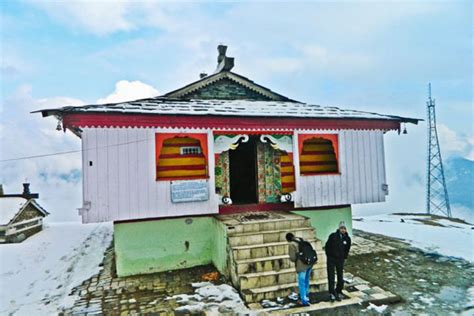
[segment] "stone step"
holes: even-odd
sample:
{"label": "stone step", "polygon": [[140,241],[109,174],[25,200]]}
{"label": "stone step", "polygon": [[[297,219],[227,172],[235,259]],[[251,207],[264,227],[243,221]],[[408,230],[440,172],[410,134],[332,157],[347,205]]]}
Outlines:
{"label": "stone step", "polygon": [[[243,290],[241,292],[244,299],[247,303],[261,302],[263,299],[274,300],[278,297],[284,297],[288,296],[292,292],[297,292],[297,282],[285,284],[275,285],[267,287],[258,288]],[[327,279],[318,278],[317,280],[313,280],[310,284],[310,292],[318,292],[327,291]]]}
{"label": "stone step", "polygon": [[[284,284],[293,283],[297,282],[297,274],[293,266],[292,268],[283,269],[279,271],[267,271],[263,272],[253,273],[244,274],[239,276],[239,284],[241,290],[253,289],[272,286],[280,284]],[[324,267],[319,266],[314,268],[312,274],[311,279],[315,281],[322,280],[327,280],[327,273]]]}
{"label": "stone step", "polygon": [[[288,243],[286,240],[276,242],[247,245],[237,246],[233,246],[232,249],[234,260],[242,260],[249,259],[262,258],[275,256],[288,255]],[[314,236],[313,239],[306,239],[311,243],[315,249],[322,249],[322,245],[320,240],[314,239]]]}
{"label": "stone step", "polygon": [[238,225],[227,225],[227,232],[228,236],[232,236],[236,234],[255,232],[259,232],[279,230],[290,230],[303,227],[311,227],[310,219],[300,216],[295,216],[294,218],[276,219],[271,219],[259,221],[253,221],[241,223]]}
{"label": "stone step", "polygon": [[[286,242],[286,234],[290,231],[286,230],[273,230],[271,231],[255,232],[234,234],[233,236],[228,236],[229,244],[231,247],[236,246],[271,243],[276,242]],[[315,239],[315,233],[313,227],[301,227],[297,228],[291,229],[291,232],[297,237],[308,239]]]}
{"label": "stone step", "polygon": [[[294,263],[290,261],[289,257],[286,253],[285,255],[274,256],[259,258],[248,259],[240,260],[236,260],[235,264],[236,264],[237,273],[240,274],[260,272],[269,271],[278,271],[282,269],[286,269],[292,267],[294,267]],[[326,256],[323,250],[317,249],[316,248],[318,257],[318,264],[324,264],[326,261]]]}

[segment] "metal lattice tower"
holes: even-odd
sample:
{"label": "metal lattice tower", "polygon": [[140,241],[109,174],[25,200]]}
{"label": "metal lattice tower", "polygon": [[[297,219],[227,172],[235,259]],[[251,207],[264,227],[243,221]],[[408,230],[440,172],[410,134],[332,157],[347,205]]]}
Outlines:
{"label": "metal lattice tower", "polygon": [[435,100],[431,98],[431,84],[429,84],[429,99],[427,103],[428,133],[428,149],[427,172],[427,192],[426,209],[428,214],[440,213],[448,217],[452,217],[444,173],[436,125],[435,104]]}

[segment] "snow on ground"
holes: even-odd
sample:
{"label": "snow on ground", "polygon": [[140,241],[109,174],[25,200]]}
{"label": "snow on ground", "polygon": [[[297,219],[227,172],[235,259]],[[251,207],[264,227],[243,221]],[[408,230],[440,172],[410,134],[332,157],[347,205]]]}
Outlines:
{"label": "snow on ground", "polygon": [[192,295],[184,294],[175,295],[167,298],[168,301],[174,299],[181,306],[176,309],[175,312],[182,313],[201,313],[205,311],[207,315],[218,315],[224,313],[231,313],[235,314],[240,313],[244,313],[248,314],[249,312],[237,291],[231,286],[226,284],[216,285],[210,282],[201,282],[197,283],[192,283],[193,288],[195,288],[195,294]]}
{"label": "snow on ground", "polygon": [[45,224],[44,230],[18,244],[8,244],[0,245],[0,308],[0,314],[31,315],[49,315],[56,314],[64,307],[70,306],[76,298],[68,295],[72,288],[99,271],[99,265],[102,261],[104,252],[111,242],[112,238],[112,225],[108,223],[98,224],[64,223]]}
{"label": "snow on ground", "polygon": [[382,313],[387,309],[387,305],[384,305],[378,306],[371,303],[369,303],[369,306],[364,310],[362,311],[374,311],[378,313]]}
{"label": "snow on ground", "polygon": [[[440,254],[446,256],[462,258],[474,263],[474,232],[472,225],[455,222],[448,219],[438,219],[420,215],[404,215],[382,214],[353,219],[353,228],[365,231],[402,239],[406,240],[413,246],[421,249],[427,252]],[[431,225],[428,223],[419,220],[427,220],[432,221]]]}

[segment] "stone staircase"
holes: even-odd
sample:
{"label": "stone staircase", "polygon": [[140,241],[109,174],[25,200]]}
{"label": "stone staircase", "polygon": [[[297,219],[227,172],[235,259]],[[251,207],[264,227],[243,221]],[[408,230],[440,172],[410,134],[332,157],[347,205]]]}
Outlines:
{"label": "stone staircase", "polygon": [[245,213],[230,215],[220,215],[216,217],[225,224],[227,230],[229,258],[228,258],[230,277],[235,287],[240,290],[242,296],[247,303],[259,302],[264,299],[274,300],[278,297],[286,296],[297,289],[297,280],[294,265],[289,259],[288,250],[288,243],[285,238],[286,234],[290,232],[311,242],[318,254],[318,262],[313,268],[311,287],[312,291],[322,291],[327,290],[326,258],[320,241],[315,238],[315,231],[306,217],[285,212],[269,212],[265,213]]}

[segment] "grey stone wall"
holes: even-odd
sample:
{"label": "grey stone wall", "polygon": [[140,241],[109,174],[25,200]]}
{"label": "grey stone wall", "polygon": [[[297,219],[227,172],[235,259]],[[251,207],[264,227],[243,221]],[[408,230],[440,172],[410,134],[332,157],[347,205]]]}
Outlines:
{"label": "grey stone wall", "polygon": [[258,93],[243,86],[231,80],[225,78],[184,96],[185,98],[202,99],[216,99],[235,100],[242,99],[253,100],[270,101],[271,99]]}

